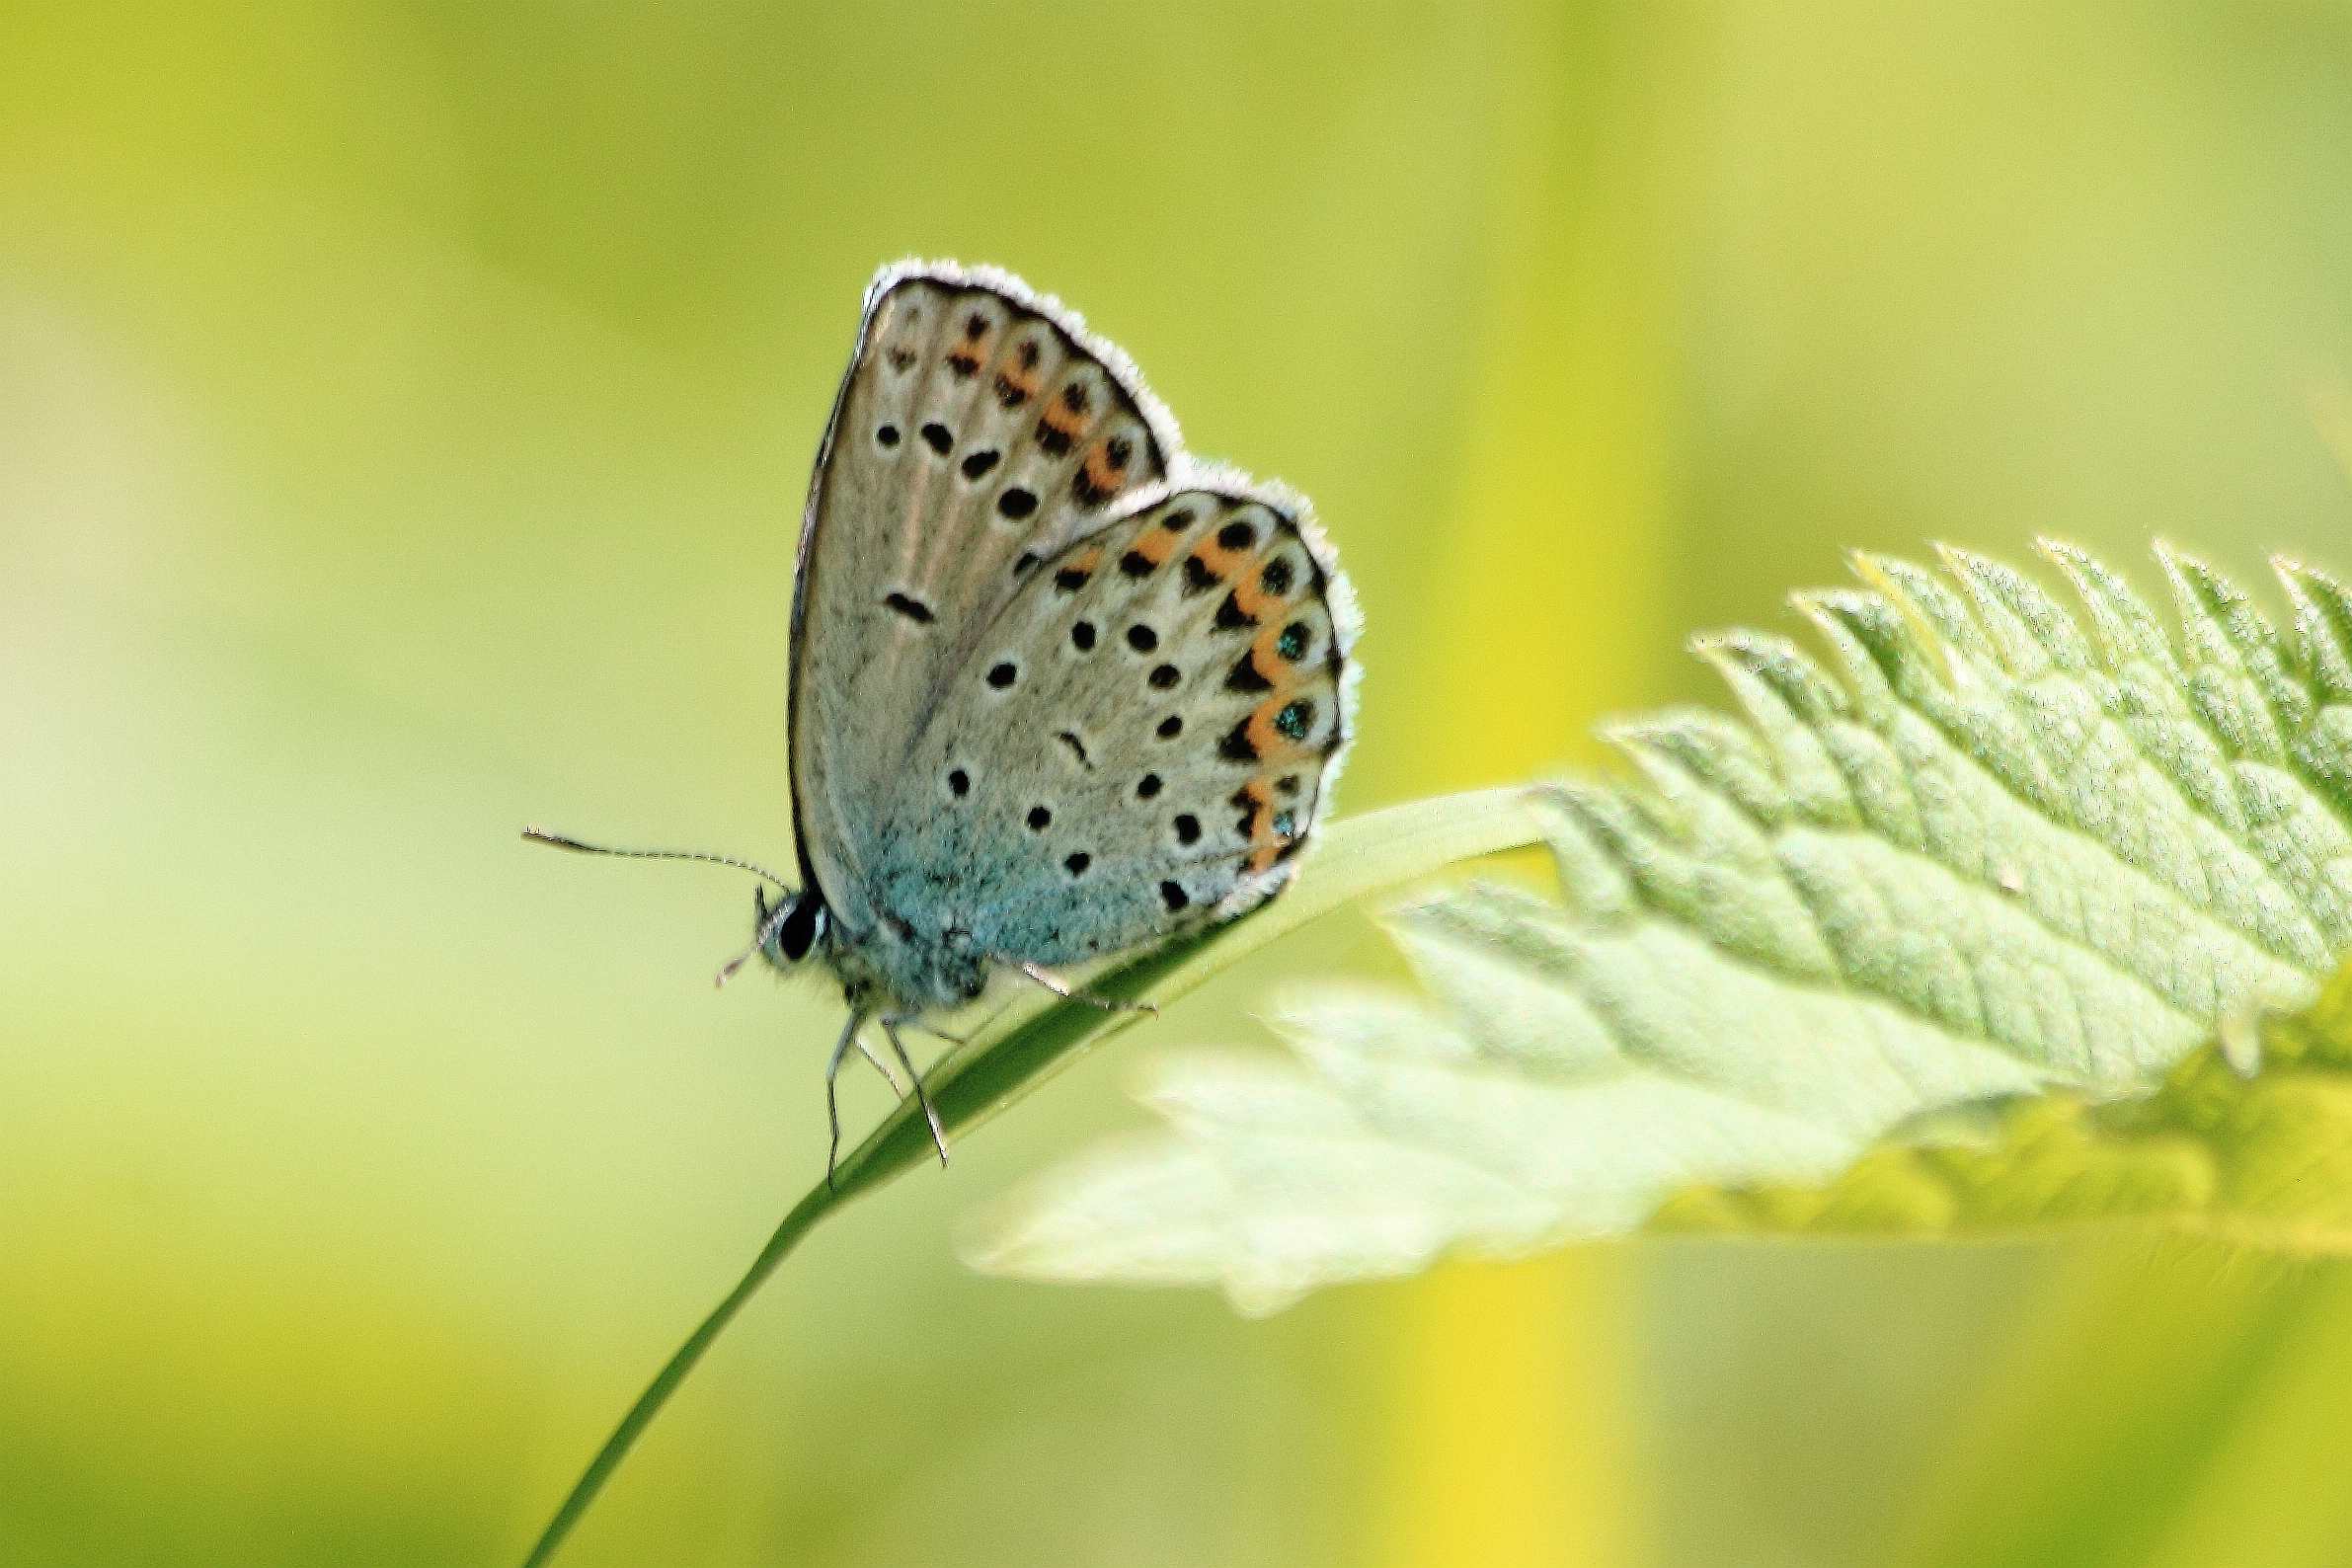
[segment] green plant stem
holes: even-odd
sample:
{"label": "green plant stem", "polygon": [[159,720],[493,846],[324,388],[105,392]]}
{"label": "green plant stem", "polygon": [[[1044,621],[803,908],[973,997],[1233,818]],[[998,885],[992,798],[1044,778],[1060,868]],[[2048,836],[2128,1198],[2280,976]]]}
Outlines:
{"label": "green plant stem", "polygon": [[[1007,1107],[1049,1072],[1198,985],[1241,956],[1294,927],[1370,894],[1428,875],[1459,860],[1541,842],[1542,823],[1526,790],[1500,789],[1414,803],[1337,824],[1311,854],[1318,863],[1295,890],[1255,915],[1220,925],[1085,982],[1090,996],[1151,1004],[1142,1010],[1105,1011],[1079,1001],[1061,1001],[992,1021],[990,1034],[951,1053],[926,1079],[944,1126],[959,1133]],[[818,1185],[793,1206],[739,1281],[662,1367],[583,1471],[524,1560],[524,1568],[548,1564],[648,1426],[733,1319],[821,1219],[931,1155],[928,1131],[911,1097],[902,1101],[838,1166],[830,1183]]]}
{"label": "green plant stem", "polygon": [[821,1187],[793,1207],[743,1277],[670,1357],[613,1430],[574,1485],[526,1557],[525,1568],[536,1568],[549,1562],[668,1398],[702,1359],[716,1339],[837,1198]]}

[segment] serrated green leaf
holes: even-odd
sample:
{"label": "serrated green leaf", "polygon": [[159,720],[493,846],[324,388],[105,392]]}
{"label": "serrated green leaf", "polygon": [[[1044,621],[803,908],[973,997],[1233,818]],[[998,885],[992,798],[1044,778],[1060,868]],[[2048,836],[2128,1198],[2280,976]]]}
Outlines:
{"label": "serrated green leaf", "polygon": [[[970,1249],[980,1268],[1037,1278],[1221,1285],[1246,1309],[1270,1308],[1328,1282],[1411,1271],[1448,1251],[1504,1251],[1637,1228],[1659,1211],[1677,1226],[1937,1233],[2089,1220],[2189,1222],[2271,1244],[2333,1250],[2352,1209],[2352,1088],[2320,1046],[2338,1013],[2253,1022],[2310,1006],[2352,938],[2352,650],[2344,591],[2310,568],[2281,566],[2296,616],[2283,635],[2220,573],[2169,547],[2157,551],[2182,627],[2175,637],[2121,578],[2071,546],[2048,545],[2078,611],[2003,564],[1943,551],[1941,575],[1899,560],[1856,558],[1866,588],[1799,596],[1829,651],[1819,662],[1785,639],[1735,631],[1696,645],[1726,677],[1744,722],[1685,713],[1615,728],[1631,778],[1562,784],[1546,794],[1560,899],[1471,888],[1400,910],[1390,926],[1428,993],[1330,991],[1297,998],[1280,1020],[1290,1058],[1163,1062],[1144,1089],[1168,1131],[1101,1148],[1015,1196]],[[2254,1040],[2264,1064],[2250,1080],[2239,1070]]]}
{"label": "serrated green leaf", "polygon": [[1870,1150],[1826,1185],[1687,1190],[1671,1198],[1652,1219],[1661,1229],[1816,1232],[1847,1235],[1983,1237],[2085,1223],[2144,1222],[2300,1254],[2352,1253],[2352,969],[2338,974],[2312,1008],[2302,1013],[2229,1019],[2146,1097],[2103,1102],[2067,1092],[2007,1108],[1979,1138],[1953,1143],[1892,1143]]}

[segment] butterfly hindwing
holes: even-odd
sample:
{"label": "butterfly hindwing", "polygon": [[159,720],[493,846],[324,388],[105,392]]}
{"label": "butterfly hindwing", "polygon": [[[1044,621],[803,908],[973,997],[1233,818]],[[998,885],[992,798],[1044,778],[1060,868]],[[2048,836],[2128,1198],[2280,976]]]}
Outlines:
{"label": "butterfly hindwing", "polygon": [[895,817],[873,868],[883,899],[944,910],[967,942],[995,959],[1059,965],[1106,955],[1246,908],[1279,889],[1320,809],[1349,731],[1351,609],[1344,585],[1295,500],[1272,489],[1218,481],[1190,485],[1145,504],[1071,544],[1020,588],[947,685],[911,754]]}
{"label": "butterfly hindwing", "polygon": [[1117,352],[1089,335],[1075,317],[1002,274],[945,266],[900,266],[877,276],[819,462],[802,535],[793,628],[792,785],[804,872],[821,886],[847,934],[872,926],[878,844],[917,737],[996,616],[1075,538],[1100,528],[1127,497],[1164,477],[1178,448],[1174,429]]}

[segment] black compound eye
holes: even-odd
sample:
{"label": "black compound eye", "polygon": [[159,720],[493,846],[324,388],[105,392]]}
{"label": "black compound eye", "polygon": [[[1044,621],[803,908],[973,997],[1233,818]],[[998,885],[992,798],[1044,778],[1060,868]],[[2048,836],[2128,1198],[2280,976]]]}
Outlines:
{"label": "black compound eye", "polygon": [[785,917],[777,936],[779,949],[787,961],[797,963],[805,959],[821,938],[825,922],[825,905],[816,897],[805,895],[794,897],[792,909]]}

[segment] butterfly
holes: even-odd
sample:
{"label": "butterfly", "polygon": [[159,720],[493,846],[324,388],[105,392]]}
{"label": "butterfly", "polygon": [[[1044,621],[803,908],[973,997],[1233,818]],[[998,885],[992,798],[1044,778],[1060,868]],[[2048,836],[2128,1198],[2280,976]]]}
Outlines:
{"label": "butterfly", "polygon": [[790,631],[788,782],[801,876],[797,887],[745,859],[690,851],[610,849],[534,827],[525,836],[584,852],[713,861],[750,871],[782,890],[773,904],[757,890],[752,944],[720,973],[722,983],[754,954],[786,974],[816,965],[840,982],[848,1015],[827,1064],[828,1180],[841,1136],[834,1079],[853,1046],[898,1086],[860,1032],[877,1022],[913,1086],[944,1163],[946,1135],[900,1035],[972,1003],[1001,974],[1089,1001],[1058,970],[1141,950],[1253,909],[1283,890],[1325,806],[1352,733],[1357,617],[1351,592],[1300,495],[1193,458],[1131,360],[1057,301],[994,268],[909,261],[882,269],[866,291],[856,342],[816,459],[800,539]]}

